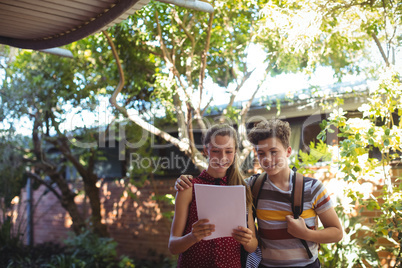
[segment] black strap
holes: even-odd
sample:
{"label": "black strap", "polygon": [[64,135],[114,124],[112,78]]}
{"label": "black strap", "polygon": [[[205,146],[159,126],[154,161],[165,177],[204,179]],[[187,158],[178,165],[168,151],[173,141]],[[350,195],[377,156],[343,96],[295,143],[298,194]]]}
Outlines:
{"label": "black strap", "polygon": [[[263,184],[264,184],[267,178],[267,176],[266,172],[261,173],[263,174],[257,175],[256,175],[252,181],[251,186],[250,184],[250,189],[252,193],[253,197],[253,219],[255,220],[257,216],[256,215],[256,211]],[[258,189],[254,189],[255,184],[256,185],[260,188]]]}
{"label": "black strap", "polygon": [[[251,180],[250,186],[253,197],[253,209],[252,207],[253,213],[253,219],[254,223],[257,218],[256,212],[258,204],[258,201],[264,184],[267,178],[267,176],[266,172],[261,173],[263,174],[256,175],[254,176],[252,182]],[[261,237],[262,236],[258,235],[257,235],[258,242],[259,246],[265,247],[264,246],[262,242]],[[257,232],[257,234],[259,234],[260,230],[258,227]]]}
{"label": "black strap", "polygon": [[295,219],[298,219],[301,214],[302,214],[304,207],[303,209],[304,201],[304,179],[302,175],[296,172],[296,168],[294,167],[293,166],[292,188],[291,197],[292,207],[292,211]]}
{"label": "black strap", "polygon": [[[302,177],[302,186],[297,188],[297,191],[301,191],[301,193],[296,193],[296,182],[297,170],[294,166],[293,168],[293,172],[292,183],[293,183],[291,196],[292,210],[295,219],[298,219],[300,215],[301,215],[303,211],[304,199],[304,177]],[[301,242],[305,248],[309,258],[312,258],[313,256],[309,247],[306,241],[302,239],[300,239]],[[302,199],[297,201],[296,202],[295,197],[298,197]],[[295,203],[301,204],[299,205],[295,205]],[[301,174],[297,176],[302,176]]]}

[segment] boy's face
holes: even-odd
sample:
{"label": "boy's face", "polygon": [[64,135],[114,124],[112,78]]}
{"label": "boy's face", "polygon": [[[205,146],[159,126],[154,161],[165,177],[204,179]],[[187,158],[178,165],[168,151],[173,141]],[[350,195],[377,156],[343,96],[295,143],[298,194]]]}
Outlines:
{"label": "boy's face", "polygon": [[268,175],[276,175],[281,171],[288,168],[288,158],[291,154],[291,146],[285,148],[279,138],[274,137],[263,140],[259,141],[255,148],[256,149],[258,158],[260,165]]}

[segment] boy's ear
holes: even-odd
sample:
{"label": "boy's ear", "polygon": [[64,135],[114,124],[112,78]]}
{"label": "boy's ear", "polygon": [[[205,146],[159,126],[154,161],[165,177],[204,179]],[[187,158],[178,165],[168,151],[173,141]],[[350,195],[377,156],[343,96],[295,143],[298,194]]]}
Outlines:
{"label": "boy's ear", "polygon": [[202,153],[203,151],[203,156],[206,157],[208,157],[208,154],[206,146],[203,146],[203,150]]}
{"label": "boy's ear", "polygon": [[291,146],[289,146],[286,151],[287,153],[287,157],[291,157],[290,156],[292,152],[292,150]]}

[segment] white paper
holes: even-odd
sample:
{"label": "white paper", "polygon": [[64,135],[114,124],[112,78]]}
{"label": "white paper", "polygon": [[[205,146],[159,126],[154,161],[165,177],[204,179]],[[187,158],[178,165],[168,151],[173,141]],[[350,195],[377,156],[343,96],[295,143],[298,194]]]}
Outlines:
{"label": "white paper", "polygon": [[233,229],[237,229],[240,226],[246,227],[246,200],[245,187],[241,185],[229,186],[221,186],[198,184],[194,184],[195,190],[195,195],[198,215],[198,219],[208,219],[210,224],[215,224],[215,230],[212,235],[203,239],[206,240],[221,237],[232,237]]}

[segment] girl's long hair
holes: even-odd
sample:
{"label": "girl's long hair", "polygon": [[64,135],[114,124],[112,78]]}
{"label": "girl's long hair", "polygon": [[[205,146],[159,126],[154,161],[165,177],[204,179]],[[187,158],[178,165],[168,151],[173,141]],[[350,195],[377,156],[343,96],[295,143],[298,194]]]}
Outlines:
{"label": "girl's long hair", "polygon": [[242,185],[246,187],[246,201],[248,206],[253,205],[253,199],[252,194],[250,188],[244,180],[244,174],[240,167],[240,161],[238,153],[239,149],[239,143],[237,133],[234,128],[227,124],[218,124],[209,128],[203,136],[203,146],[207,147],[208,144],[214,141],[215,136],[228,136],[234,139],[235,143],[235,155],[233,163],[226,172],[226,174],[228,181],[228,185]]}

